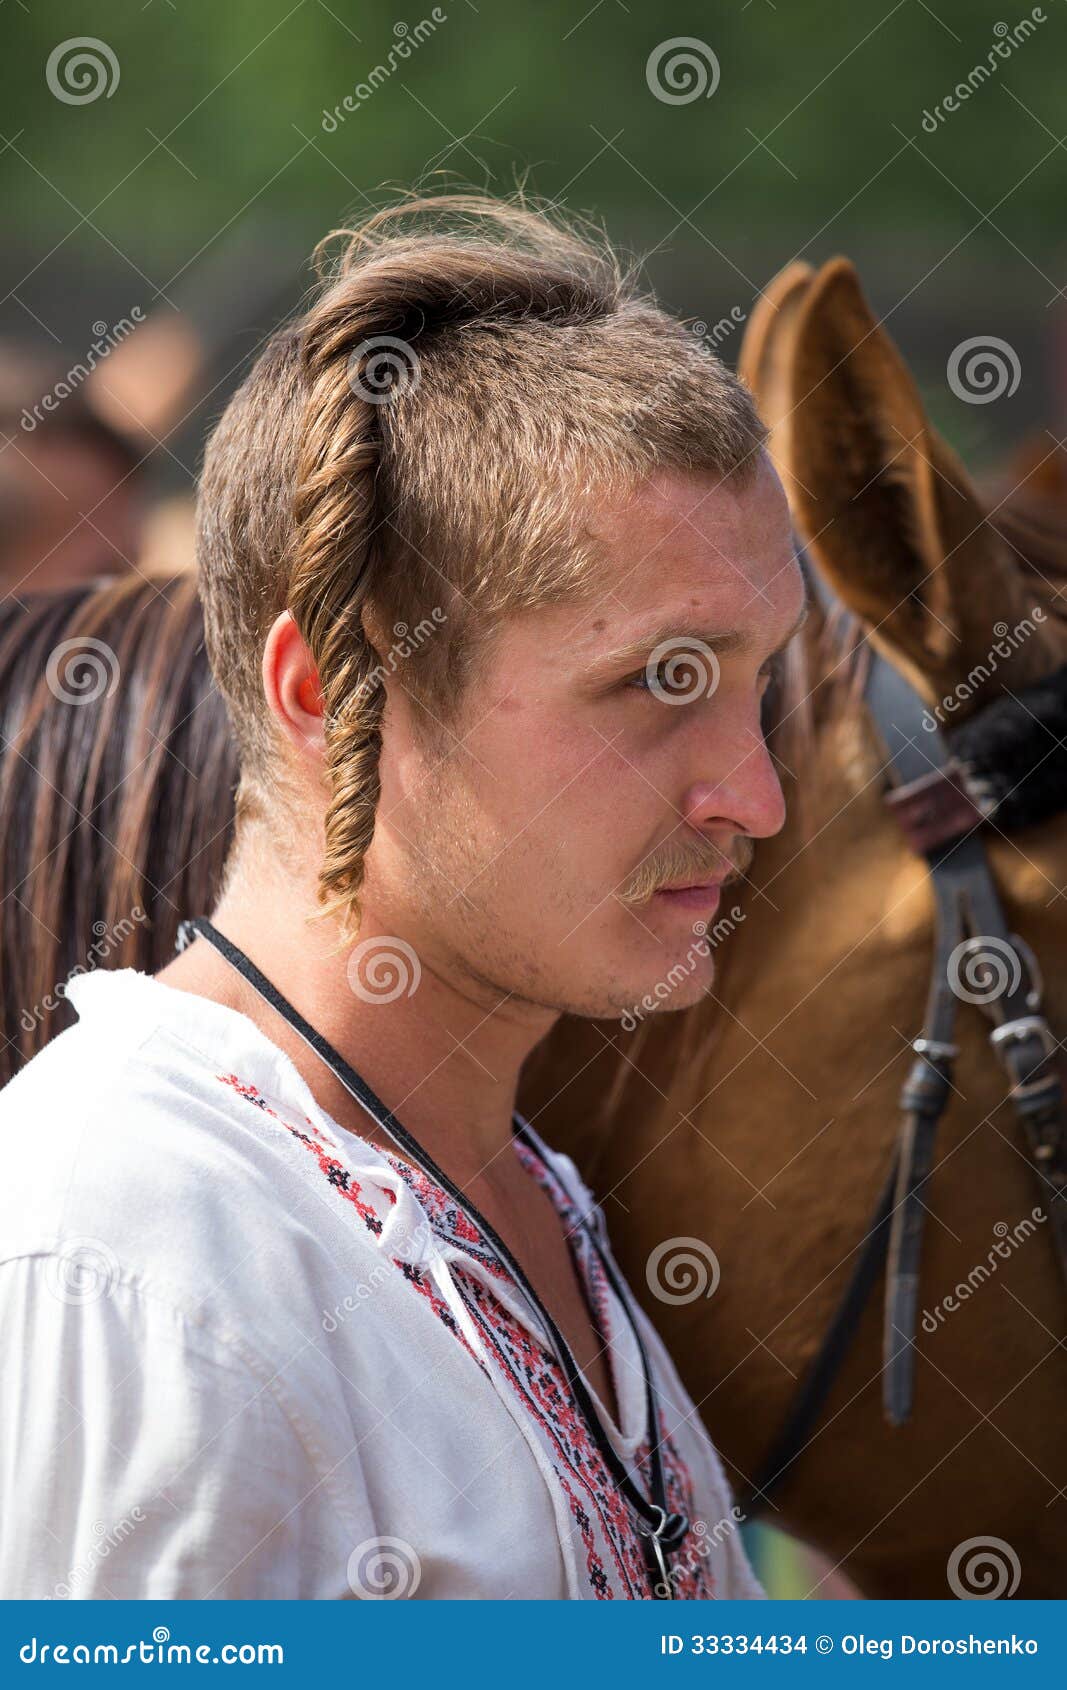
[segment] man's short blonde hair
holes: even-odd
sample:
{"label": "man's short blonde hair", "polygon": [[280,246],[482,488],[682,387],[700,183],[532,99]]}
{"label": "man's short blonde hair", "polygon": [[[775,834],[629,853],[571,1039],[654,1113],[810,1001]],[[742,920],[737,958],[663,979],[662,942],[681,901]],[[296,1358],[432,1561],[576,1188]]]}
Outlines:
{"label": "man's short blonde hair", "polygon": [[304,313],[275,333],[226,410],[208,445],[199,498],[198,555],[209,657],[233,719],[241,762],[237,828],[268,813],[269,794],[278,791],[280,743],[262,691],[260,664],[267,632],[280,611],[289,608],[317,666],[325,720],[327,803],[320,899],[325,909],[355,915],[379,794],[380,729],[394,630],[425,630],[394,671],[428,721],[448,722],[476,668],[476,657],[500,619],[530,607],[589,594],[605,566],[586,528],[591,500],[634,485],[658,466],[741,480],[753,472],[766,434],[747,390],[695,333],[642,292],[603,239],[516,199],[444,195],[400,201],[322,244],[319,289]]}

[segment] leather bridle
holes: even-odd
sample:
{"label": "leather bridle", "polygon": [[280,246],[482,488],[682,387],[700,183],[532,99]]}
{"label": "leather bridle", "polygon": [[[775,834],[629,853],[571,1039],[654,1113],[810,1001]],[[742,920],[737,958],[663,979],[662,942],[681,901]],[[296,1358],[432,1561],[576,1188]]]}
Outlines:
{"label": "leather bridle", "polygon": [[[994,1023],[989,1040],[1010,1081],[1009,1096],[1024,1132],[1061,1273],[1067,1282],[1067,1110],[1061,1049],[1041,1011],[1042,979],[1032,951],[1008,928],[986,855],[989,827],[1039,822],[1067,807],[1067,664],[1035,686],[1004,695],[968,717],[965,726],[942,733],[910,683],[872,647],[863,698],[884,743],[890,784],[884,798],[913,850],[927,860],[936,904],[935,949],[923,1028],[912,1044],[914,1060],[900,1093],[901,1124],[889,1169],[870,1224],[821,1347],[804,1375],[779,1435],[739,1504],[747,1516],[761,1511],[806,1447],[884,1265],[883,1411],[890,1426],[907,1422],[913,1406],[915,1345],[924,1215],[923,1188],[930,1175],[938,1125],[948,1103],[957,1048],[952,1037],[960,1004],[977,1003]],[[820,573],[801,550],[803,572],[827,611],[838,604]]]}

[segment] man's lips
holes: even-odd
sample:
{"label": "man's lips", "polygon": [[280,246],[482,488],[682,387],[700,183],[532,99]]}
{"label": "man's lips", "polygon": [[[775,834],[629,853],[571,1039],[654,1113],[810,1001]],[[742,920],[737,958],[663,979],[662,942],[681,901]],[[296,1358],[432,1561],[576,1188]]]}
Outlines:
{"label": "man's lips", "polygon": [[722,880],[720,879],[661,888],[654,894],[656,898],[680,908],[699,910],[714,909],[718,904],[721,894]]}

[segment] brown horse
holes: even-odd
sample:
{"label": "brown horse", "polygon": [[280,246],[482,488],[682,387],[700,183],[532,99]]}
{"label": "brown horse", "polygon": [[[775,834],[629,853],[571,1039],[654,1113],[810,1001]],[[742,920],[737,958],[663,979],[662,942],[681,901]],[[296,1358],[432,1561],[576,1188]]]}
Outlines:
{"label": "brown horse", "polygon": [[[779,276],[747,333],[742,369],[759,398],[802,536],[844,609],[831,615],[817,605],[801,637],[809,682],[774,740],[791,815],[779,836],[759,844],[708,1001],[687,1011],[605,1023],[563,1022],[530,1063],[520,1104],[552,1142],[571,1151],[601,1195],[621,1264],[659,1326],[739,1487],[752,1481],[822,1340],[882,1189],[899,1126],[898,1095],[921,1027],[932,958],[934,903],[925,861],[911,852],[883,801],[885,756],[858,692],[868,641],[906,675],[931,708],[951,694],[958,718],[1057,669],[1067,658],[1067,549],[1006,502],[987,512],[955,455],[932,428],[904,362],[866,304],[851,265],[838,259],[817,272],[797,264]],[[1067,1595],[1064,1297],[1047,1226],[1033,1225],[985,1278],[968,1276],[1038,1203],[1038,1187],[979,1008],[959,1004],[955,1084],[927,1186],[914,1409],[907,1423],[890,1428],[881,1415],[881,1295],[871,1298],[819,1422],[765,1516],[826,1552],[871,1597],[945,1597],[958,1590],[961,1545],[980,1587],[986,1553],[1021,1597]],[[988,857],[1009,923],[1045,965],[1047,1016],[1058,1038],[1067,1034],[1067,841],[1067,816],[1009,836],[988,828]],[[1031,628],[979,687],[972,678],[1004,624]]]}

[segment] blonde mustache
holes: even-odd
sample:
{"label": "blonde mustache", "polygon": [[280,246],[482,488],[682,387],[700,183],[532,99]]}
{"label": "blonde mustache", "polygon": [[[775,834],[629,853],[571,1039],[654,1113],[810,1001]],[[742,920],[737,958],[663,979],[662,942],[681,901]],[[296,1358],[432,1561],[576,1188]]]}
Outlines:
{"label": "blonde mustache", "polygon": [[752,861],[754,842],[745,836],[739,843],[736,861],[717,851],[713,855],[679,842],[672,843],[640,864],[615,895],[625,904],[644,904],[663,886],[687,883],[698,884],[722,876],[725,885],[744,876]]}

